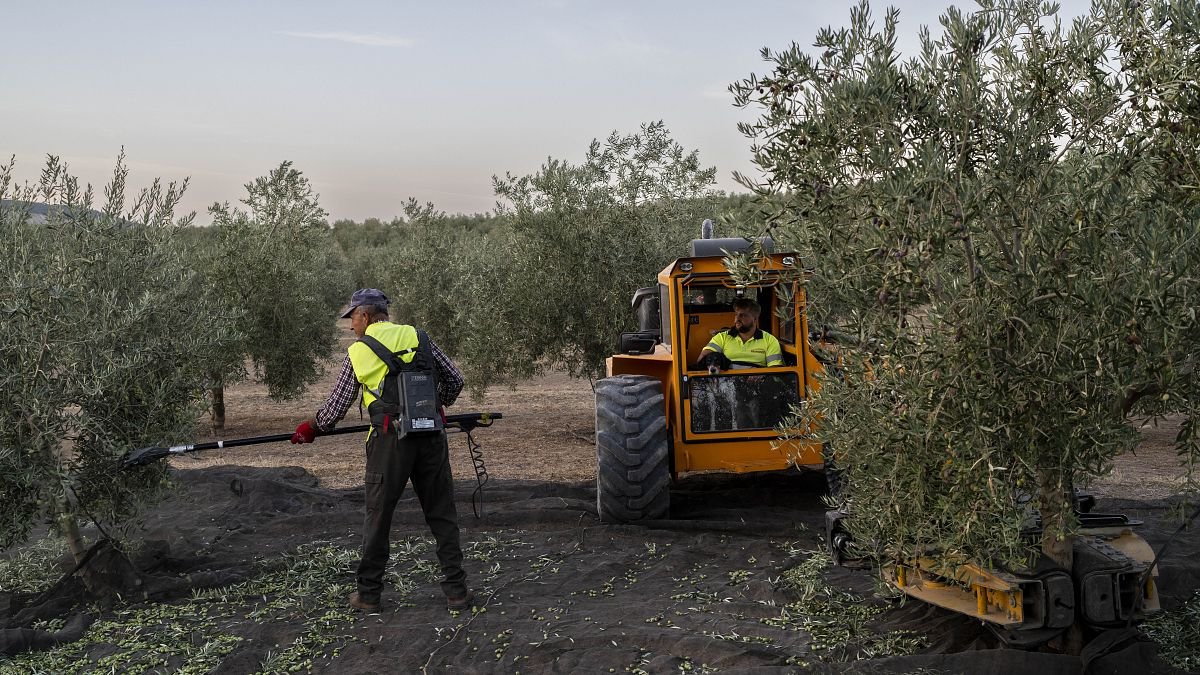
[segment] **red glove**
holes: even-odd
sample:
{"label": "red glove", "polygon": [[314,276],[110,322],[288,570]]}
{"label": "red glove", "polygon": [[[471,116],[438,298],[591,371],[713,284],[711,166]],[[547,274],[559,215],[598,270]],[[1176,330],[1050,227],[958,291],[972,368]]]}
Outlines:
{"label": "red glove", "polygon": [[291,443],[296,444],[311,443],[318,433],[311,420],[307,420],[299,424],[291,438]]}

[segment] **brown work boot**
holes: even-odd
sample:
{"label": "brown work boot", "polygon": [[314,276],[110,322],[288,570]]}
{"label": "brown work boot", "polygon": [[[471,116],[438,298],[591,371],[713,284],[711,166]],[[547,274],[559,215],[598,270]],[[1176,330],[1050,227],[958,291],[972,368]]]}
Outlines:
{"label": "brown work boot", "polygon": [[464,596],[458,597],[447,597],[447,607],[449,611],[463,611],[468,609],[474,605],[474,593],[468,590]]}
{"label": "brown work boot", "polygon": [[352,593],[349,599],[349,605],[354,608],[365,611],[372,612],[378,611],[380,609],[380,605],[379,601],[371,602],[364,599],[357,591]]}

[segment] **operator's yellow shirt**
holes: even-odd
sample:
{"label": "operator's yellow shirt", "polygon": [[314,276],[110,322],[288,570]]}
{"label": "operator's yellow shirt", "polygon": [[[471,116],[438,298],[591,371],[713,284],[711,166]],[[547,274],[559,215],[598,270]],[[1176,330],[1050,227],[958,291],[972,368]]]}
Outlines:
{"label": "operator's yellow shirt", "polygon": [[733,363],[761,367],[782,365],[783,361],[781,346],[776,338],[760,329],[748,340],[743,341],[736,330],[732,328],[715,334],[704,349],[722,354]]}

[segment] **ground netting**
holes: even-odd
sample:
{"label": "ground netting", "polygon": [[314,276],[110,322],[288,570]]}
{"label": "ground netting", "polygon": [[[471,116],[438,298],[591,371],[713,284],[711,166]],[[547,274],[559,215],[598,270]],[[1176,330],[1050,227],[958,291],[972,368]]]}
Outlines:
{"label": "ground netting", "polygon": [[[1083,658],[1002,648],[978,622],[928,606],[878,598],[872,571],[831,567],[824,564],[822,480],[814,475],[700,476],[685,479],[672,489],[672,519],[636,526],[602,525],[596,517],[594,484],[505,480],[489,483],[480,520],[471,515],[472,481],[458,481],[457,496],[468,573],[480,607],[473,612],[448,614],[438,586],[432,542],[413,496],[400,503],[393,529],[393,554],[381,611],[368,615],[347,609],[362,522],[363,491],[326,489],[300,468],[217,467],[176,472],[177,492],[149,514],[139,535],[146,544],[126,555],[99,545],[84,570],[96,575],[90,592],[76,576],[48,590],[0,593],[0,654],[0,671],[121,669],[232,673],[305,669],[363,673],[417,672],[711,672],[992,673],[1173,672],[1141,634],[1114,631],[1093,642]],[[1162,601],[1167,608],[1178,607],[1200,587],[1200,547],[1190,531],[1175,541],[1160,564]],[[1146,521],[1140,532],[1155,547],[1177,528],[1166,502],[1102,502],[1098,510],[1123,512]]]}

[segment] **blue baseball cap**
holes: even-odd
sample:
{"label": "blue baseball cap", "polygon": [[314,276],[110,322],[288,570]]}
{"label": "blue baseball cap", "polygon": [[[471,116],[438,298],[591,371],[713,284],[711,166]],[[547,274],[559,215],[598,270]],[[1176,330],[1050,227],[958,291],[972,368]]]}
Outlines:
{"label": "blue baseball cap", "polygon": [[363,305],[380,305],[386,308],[391,303],[383,292],[377,289],[372,288],[358,289],[352,294],[348,308],[345,311],[340,318],[349,318],[356,308]]}

